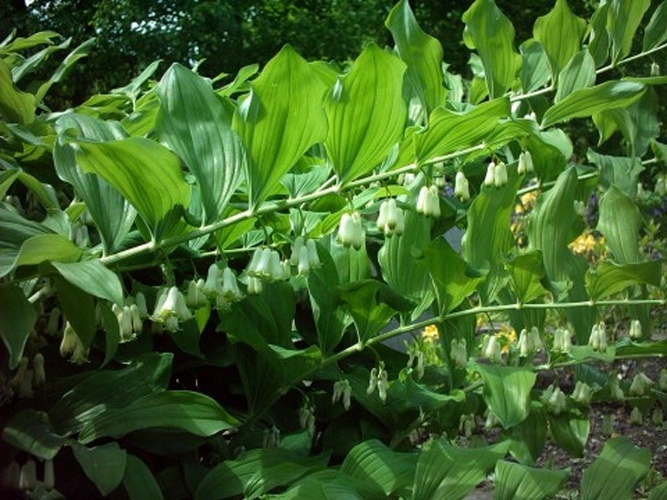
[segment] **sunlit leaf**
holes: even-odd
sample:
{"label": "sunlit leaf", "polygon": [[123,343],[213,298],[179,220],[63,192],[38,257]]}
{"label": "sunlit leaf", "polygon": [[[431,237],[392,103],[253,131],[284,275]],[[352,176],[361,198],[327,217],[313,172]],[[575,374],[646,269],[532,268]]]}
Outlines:
{"label": "sunlit leaf", "polygon": [[609,296],[617,293],[632,285],[645,284],[650,284],[654,286],[660,286],[661,265],[660,261],[642,262],[621,265],[608,261],[601,261],[595,269],[591,268],[586,275],[586,286],[590,295],[593,300],[600,300]]}
{"label": "sunlit leaf", "polygon": [[494,482],[494,500],[540,500],[546,497],[551,497],[560,491],[569,475],[569,470],[554,470],[534,468],[501,460],[496,464]]}
{"label": "sunlit leaf", "polygon": [[511,443],[510,452],[514,458],[523,464],[527,465],[535,463],[543,452],[545,445],[547,430],[547,421],[543,411],[537,409],[533,406],[529,415],[524,421],[508,430],[508,433],[511,438]]}
{"label": "sunlit leaf", "polygon": [[71,283],[94,296],[113,302],[120,306],[124,306],[123,291],[118,275],[107,268],[98,260],[88,260],[74,263],[70,263],[52,262],[53,266],[57,269],[60,274]]}
{"label": "sunlit leaf", "polygon": [[174,64],[164,75],[157,90],[160,100],[160,110],[157,117],[156,132],[161,141],[178,154],[197,179],[205,212],[204,222],[212,222],[220,218],[229,199],[241,180],[245,161],[244,153],[240,138],[231,128],[233,112],[231,103],[217,96],[207,81],[193,72],[178,64]]}
{"label": "sunlit leaf", "polygon": [[547,110],[542,121],[542,128],[550,127],[555,124],[575,118],[587,117],[610,108],[610,102],[615,107],[628,107],[642,96],[646,89],[645,85],[638,83],[626,81],[609,81],[593,87],[577,90]]}
{"label": "sunlit leaf", "polygon": [[573,57],[581,48],[581,42],[586,30],[586,21],[576,16],[571,10],[566,0],[557,0],[553,8],[548,14],[537,19],[533,29],[533,37],[542,44],[548,58],[554,80]]}
{"label": "sunlit leaf", "polygon": [[353,318],[357,328],[359,339],[363,342],[371,338],[375,335],[388,324],[392,317],[396,314],[396,310],[388,304],[382,301],[381,294],[383,284],[375,280],[366,280],[364,281],[351,283],[340,287],[340,294],[341,300],[345,302]]}
{"label": "sunlit leaf", "polygon": [[600,213],[597,228],[604,236],[606,244],[613,255],[615,261],[621,264],[640,262],[638,234],[643,224],[643,219],[639,210],[634,201],[612,184],[600,199]]}
{"label": "sunlit leaf", "polygon": [[575,415],[571,413],[562,413],[558,415],[548,414],[549,425],[553,439],[556,443],[574,457],[582,457],[585,446],[589,436],[590,426],[588,415]]}
{"label": "sunlit leaf", "polygon": [[581,485],[581,500],[595,500],[599,499],[612,500],[624,500],[632,497],[635,488],[639,482],[649,471],[651,454],[649,450],[636,447],[631,441],[626,438],[621,437],[612,439],[606,442],[601,453],[591,465],[583,471]]}
{"label": "sunlit leaf", "polygon": [[611,46],[611,42],[607,26],[607,17],[610,5],[609,3],[601,3],[594,12],[589,24],[589,43],[587,47],[595,62],[596,67],[602,66],[608,59]]}
{"label": "sunlit leaf", "polygon": [[477,49],[484,66],[486,81],[491,99],[502,96],[511,85],[521,63],[521,58],[514,48],[514,41],[515,31],[511,22],[498,8],[493,0],[476,0],[472,5],[463,15],[462,19],[466,25],[464,33],[464,40],[467,47],[473,49]]}
{"label": "sunlit leaf", "polygon": [[335,171],[341,184],[367,173],[387,156],[392,148],[401,138],[407,115],[407,105],[404,100],[402,86],[405,64],[399,59],[371,43],[361,54],[354,63],[350,72],[340,78],[327,98],[325,106],[329,126],[329,130],[325,145]]}
{"label": "sunlit leaf", "polygon": [[610,38],[612,42],[612,63],[615,63],[627,56],[631,52],[633,38],[644,14],[651,4],[651,0],[611,0],[607,20],[607,24]]}
{"label": "sunlit leaf", "polygon": [[629,197],[634,198],[637,193],[637,187],[639,176],[644,169],[639,158],[622,157],[603,155],[597,153],[589,149],[587,156],[588,161],[598,166],[600,173],[600,185],[607,189],[613,185]]}
{"label": "sunlit leaf", "polygon": [[78,260],[82,254],[82,250],[64,236],[55,234],[43,234],[31,237],[23,242],[16,260],[16,266],[24,266],[37,265],[47,261],[73,262]]}
{"label": "sunlit leaf", "polygon": [[523,92],[526,93],[534,91],[547,84],[551,78],[551,74],[546,53],[541,43],[534,39],[530,39],[520,45],[519,49],[522,56],[522,61],[520,77]]}
{"label": "sunlit leaf", "polygon": [[427,118],[436,107],[446,104],[445,103],[447,92],[443,84],[444,77],[442,68],[443,54],[442,46],[438,40],[424,32],[419,25],[407,0],[401,0],[391,10],[385,24],[390,31],[395,42],[395,49],[400,57],[407,65],[407,74],[410,82],[423,107]]}
{"label": "sunlit leaf", "polygon": [[592,86],[595,82],[596,76],[594,59],[587,50],[582,50],[574,55],[559,74],[557,92],[553,102],[558,102],[575,91]]}
{"label": "sunlit leaf", "polygon": [[241,104],[234,118],[234,127],[242,137],[248,156],[248,180],[251,205],[255,206],[272,193],[282,177],[313,144],[324,141],[327,129],[322,100],[326,88],[315,72],[301,56],[287,44],[266,66],[258,78],[251,83],[251,92]]}
{"label": "sunlit leaf", "polygon": [[35,100],[32,94],[25,93],[16,88],[13,81],[10,68],[4,61],[0,61],[0,113],[7,121],[24,125],[31,123],[35,118]]}

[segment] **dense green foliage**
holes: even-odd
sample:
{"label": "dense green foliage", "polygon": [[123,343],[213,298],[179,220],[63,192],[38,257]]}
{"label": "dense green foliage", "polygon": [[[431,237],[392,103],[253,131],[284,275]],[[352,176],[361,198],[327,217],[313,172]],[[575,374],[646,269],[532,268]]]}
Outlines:
{"label": "dense green foliage", "polygon": [[[534,467],[549,439],[575,457],[581,455],[589,434],[590,403],[622,400],[640,422],[650,414],[660,425],[667,398],[667,369],[654,381],[639,372],[622,381],[609,368],[616,360],[667,355],[667,340],[653,340],[651,308],[665,306],[665,270],[658,245],[657,230],[638,208],[664,197],[666,149],[657,116],[658,89],[667,83],[658,66],[630,76],[622,73],[633,61],[647,60],[667,49],[667,2],[610,0],[584,20],[558,0],[521,37],[494,0],[475,0],[461,15],[470,75],[448,69],[443,45],[421,28],[407,0],[399,1],[384,20],[393,48],[368,43],[349,65],[306,60],[293,45],[285,45],[263,65],[242,66],[231,79],[210,79],[178,62],[162,72],[147,52],[127,67],[146,66],[132,81],[58,113],[44,103],[75,65],[111,65],[85,41],[71,52],[52,31],[7,39],[0,46],[0,336],[3,487],[28,491],[31,496],[122,495],[137,498],[462,498],[494,471],[495,498],[539,499],[560,492],[570,472]],[[627,498],[649,471],[651,454],[622,438],[611,439],[581,478],[581,498]],[[599,136],[599,146],[576,149],[570,124],[589,127]],[[192,62],[209,34],[201,31],[178,57]],[[133,21],[102,9],[117,3],[100,1],[94,14],[101,19]],[[576,245],[589,235],[600,247],[586,259]],[[662,172],[641,190],[638,183],[648,166]],[[262,35],[271,28],[268,16],[251,20]],[[261,2],[281,17],[285,3]],[[131,4],[166,10],[168,2]],[[605,324],[611,306],[619,325]],[[135,36],[121,29],[115,41]],[[614,141],[613,155],[599,147]]]}

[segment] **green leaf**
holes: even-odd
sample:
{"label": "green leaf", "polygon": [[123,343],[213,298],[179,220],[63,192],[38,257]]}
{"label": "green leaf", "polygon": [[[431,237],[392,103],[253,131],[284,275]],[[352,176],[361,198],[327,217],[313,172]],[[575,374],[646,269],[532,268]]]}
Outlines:
{"label": "green leaf", "polygon": [[466,26],[464,32],[464,42],[468,48],[477,50],[484,66],[486,82],[491,99],[502,96],[512,84],[521,63],[521,58],[514,48],[514,41],[515,31],[511,22],[498,8],[493,0],[476,0],[468,10],[464,13],[462,18]]}
{"label": "green leaf", "polygon": [[649,450],[638,448],[629,439],[620,437],[612,439],[606,442],[600,455],[588,468],[583,471],[581,485],[581,500],[624,500],[631,498],[638,483],[648,472],[650,466],[651,454]]}
{"label": "green leaf", "polygon": [[86,423],[107,411],[126,406],[148,394],[164,391],[169,383],[170,369],[173,356],[171,353],[159,354],[151,352],[135,358],[129,366],[121,370],[98,370],[63,395],[49,410],[49,416],[56,430],[62,434],[69,435],[79,432]]}
{"label": "green leaf", "polygon": [[605,110],[613,103],[613,107],[625,108],[629,106],[639,99],[646,90],[646,86],[639,83],[624,81],[609,81],[596,86],[575,91],[547,110],[542,121],[541,127],[546,128],[558,123],[575,118],[587,117]]}
{"label": "green leaf", "polygon": [[586,287],[590,295],[593,300],[599,300],[622,291],[628,287],[633,285],[644,284],[650,284],[656,287],[660,285],[661,267],[661,262],[657,261],[634,263],[621,265],[608,261],[601,261],[595,269],[591,268],[586,275]]}
{"label": "green leaf", "polygon": [[548,413],[549,425],[553,439],[556,443],[574,457],[582,457],[585,446],[589,435],[590,425],[588,415],[576,415],[572,413],[563,413],[556,415]]}
{"label": "green leaf", "polygon": [[555,104],[559,102],[573,92],[594,85],[596,79],[595,62],[588,50],[584,49],[574,55],[563,69],[558,75],[558,83],[556,95],[554,99]]}
{"label": "green leaf", "polygon": [[187,207],[190,197],[190,188],[184,181],[179,161],[175,155],[159,144],[150,140],[141,138],[130,138],[117,141],[102,143],[79,143],[76,156],[77,163],[84,172],[92,172],[98,174],[116,189],[135,207],[146,223],[157,240],[168,229],[166,219],[178,206]]}
{"label": "green leaf", "polygon": [[118,444],[114,442],[91,448],[88,448],[73,441],[72,450],[74,455],[87,477],[93,482],[103,496],[107,496],[119,486],[123,478],[125,472],[127,460],[127,455],[126,451],[120,448]]}
{"label": "green leaf", "polygon": [[518,461],[524,464],[532,464],[536,462],[544,450],[547,431],[547,422],[543,412],[533,406],[529,415],[522,423],[509,429],[509,434],[511,438],[511,443],[510,452]]}
{"label": "green leaf", "polygon": [[204,222],[209,223],[219,219],[228,201],[241,180],[245,162],[243,146],[239,137],[231,128],[233,109],[230,101],[217,96],[208,82],[200,76],[178,64],[174,64],[164,75],[157,89],[157,93],[160,99],[160,108],[156,123],[156,132],[161,142],[178,154],[196,178],[201,191],[202,202],[205,212]]}
{"label": "green leaf", "polygon": [[82,250],[64,236],[56,234],[42,234],[31,237],[23,242],[15,263],[16,267],[23,266],[37,265],[47,261],[73,262],[79,260],[82,254]]}
{"label": "green leaf", "polygon": [[484,382],[484,399],[490,409],[496,416],[505,429],[509,428],[522,422],[530,412],[530,392],[536,380],[536,374],[532,371],[524,368],[489,365],[482,365],[473,363],[471,368],[479,372]]}
{"label": "green leaf", "polygon": [[199,436],[210,436],[224,430],[233,428],[238,424],[237,420],[230,415],[214,400],[200,393],[189,391],[165,391],[146,395],[124,407],[120,408],[110,409],[94,417],[85,424],[79,436],[79,441],[84,445],[103,437],[119,438],[131,432],[143,429],[159,427],[180,429]]}
{"label": "green leaf", "polygon": [[458,113],[442,108],[437,108],[430,117],[428,127],[414,135],[415,150],[418,161],[422,163],[428,160],[480,144],[497,126],[500,120],[510,115],[510,104],[508,99],[502,98],[482,104],[465,113]]}
{"label": "green leaf", "polygon": [[341,466],[341,472],[348,474],[354,478],[378,487],[388,496],[412,484],[414,479],[417,458],[416,454],[395,452],[377,440],[369,440],[358,444],[348,453]]}
{"label": "green leaf", "polygon": [[651,0],[611,0],[608,12],[607,23],[610,38],[612,42],[612,65],[625,57],[630,53],[634,36],[644,14],[650,5]]}
{"label": "green leaf", "polygon": [[510,228],[510,217],[515,204],[517,192],[522,178],[517,175],[515,167],[508,167],[509,182],[501,188],[489,187],[483,187],[481,192],[474,200],[467,213],[468,227],[461,244],[463,257],[474,269],[489,269],[488,274],[480,292],[484,302],[491,301],[506,284],[507,272],[505,268],[506,255],[514,243],[514,238]]}
{"label": "green leaf", "polygon": [[528,93],[536,90],[542,87],[548,83],[551,76],[547,55],[541,43],[533,39],[529,39],[520,45],[519,50],[522,56],[522,62],[520,76],[521,85],[524,93]]}
{"label": "green leaf", "polygon": [[580,52],[582,40],[586,31],[586,21],[576,16],[571,10],[566,0],[557,0],[553,8],[548,14],[537,19],[533,29],[533,37],[542,44],[548,58],[554,80],[576,53]]}
{"label": "green leaf", "polygon": [[60,82],[75,63],[82,58],[87,56],[89,51],[95,42],[94,37],[85,41],[71,51],[59,65],[47,81],[46,81],[40,85],[35,94],[35,103],[40,104],[44,97],[48,92],[53,84]]}
{"label": "green leaf", "polygon": [[295,483],[287,492],[270,496],[276,500],[300,500],[313,498],[331,500],[341,499],[350,500],[381,500],[386,497],[381,491],[371,485],[355,479],[335,469],[329,469],[309,474]]}
{"label": "green leaf", "polygon": [[667,1],[663,1],[656,9],[644,31],[643,46],[643,51],[647,51],[661,44],[667,40]]}
{"label": "green leaf", "polygon": [[234,460],[228,460],[218,465],[207,473],[197,487],[194,497],[197,500],[208,500],[228,498],[242,495],[249,499],[254,499],[280,486],[287,486],[310,472],[327,468],[328,456],[324,455],[309,457],[303,457],[279,448],[265,448],[252,450],[244,453]]}
{"label": "green leaf", "polygon": [[37,314],[33,305],[29,302],[24,293],[19,287],[11,285],[2,285],[0,288],[0,302],[3,312],[0,316],[0,335],[9,355],[8,364],[10,370],[14,370],[18,366],[23,354],[24,347],[37,319]]}
{"label": "green leaf", "polygon": [[39,458],[46,459],[53,459],[65,444],[67,440],[64,436],[59,435],[54,429],[46,413],[37,411],[31,408],[16,412],[6,424],[2,432],[2,437],[7,443],[16,448],[27,452]]}
{"label": "green leaf", "polygon": [[108,300],[122,307],[124,303],[122,286],[118,275],[107,268],[98,259],[71,263],[52,262],[53,265],[64,278],[72,284],[94,296]]}
{"label": "green leaf", "polygon": [[596,68],[602,66],[608,60],[611,42],[607,28],[607,17],[610,5],[609,3],[601,3],[594,12],[589,24],[590,31],[588,49],[595,61]]}
{"label": "green leaf", "polygon": [[417,465],[413,489],[413,499],[428,500],[437,500],[446,498],[450,500],[459,500],[465,498],[467,494],[485,479],[496,463],[507,451],[507,443],[502,443],[493,446],[480,448],[461,448],[451,445],[444,440],[434,440],[429,449],[420,454]]}
{"label": "green leaf", "polygon": [[589,149],[587,153],[587,160],[598,166],[600,173],[600,184],[603,188],[608,189],[613,185],[627,195],[633,199],[636,195],[639,175],[644,169],[639,158],[621,157],[602,155],[595,152]]}
{"label": "green leaf", "polygon": [[643,220],[640,212],[634,201],[612,184],[600,199],[599,217],[596,229],[604,235],[606,244],[613,255],[615,261],[621,264],[635,263],[641,261],[639,250],[639,232],[643,224]]}
{"label": "green leaf", "polygon": [[545,271],[542,259],[542,252],[536,250],[518,256],[506,265],[510,273],[512,288],[517,297],[521,303],[527,303],[537,299],[547,293],[542,283],[545,277]]}
{"label": "green leaf", "polygon": [[358,57],[347,75],[340,77],[326,100],[325,106],[329,127],[329,131],[325,144],[329,156],[340,183],[345,183],[355,179],[369,172],[388,156],[392,147],[401,139],[407,115],[407,107],[402,94],[403,76],[407,67],[402,61],[371,43]]}
{"label": "green leaf", "polygon": [[564,485],[569,475],[569,470],[551,470],[534,468],[501,460],[496,465],[494,483],[494,500],[538,500],[555,495]]}
{"label": "green leaf", "polygon": [[327,125],[322,100],[326,87],[312,67],[287,44],[266,66],[258,78],[251,83],[251,92],[239,106],[239,111],[234,118],[234,127],[242,137],[248,156],[248,180],[251,206],[256,206],[273,192],[282,177],[311,146],[326,139]]}
{"label": "green leaf", "polygon": [[57,277],[55,281],[58,293],[58,302],[65,318],[71,325],[80,339],[83,345],[86,349],[91,345],[97,329],[95,317],[95,305],[93,296],[61,277]]}
{"label": "green leaf", "polygon": [[667,479],[659,485],[651,490],[648,497],[648,500],[660,500],[667,497]]}
{"label": "green leaf", "polygon": [[407,76],[424,110],[426,118],[434,109],[445,104],[447,92],[443,84],[444,77],[442,68],[443,50],[439,41],[423,31],[417,22],[407,0],[401,0],[391,10],[385,22],[385,26],[389,29],[395,42],[395,49],[399,56],[407,65]]}
{"label": "green leaf", "polygon": [[365,280],[340,286],[340,297],[347,305],[356,325],[359,339],[361,342],[365,342],[377,334],[381,329],[385,327],[396,313],[396,310],[382,300],[381,292],[387,286],[376,280]]}
{"label": "green leaf", "polygon": [[89,116],[67,113],[56,120],[56,130],[60,133],[53,152],[56,172],[61,179],[73,185],[77,193],[83,200],[99,232],[106,253],[110,253],[117,249],[129,231],[135,219],[136,211],[122,195],[100,176],[83,172],[76,164],[74,145],[66,143],[71,136],[96,141],[110,141],[124,139],[127,133],[115,122],[106,122]]}
{"label": "green leaf", "polygon": [[435,291],[440,307],[440,315],[442,316],[458,307],[465,299],[475,291],[484,280],[485,275],[469,267],[466,263],[451,247],[444,239],[437,239],[424,248],[424,257],[435,286]]}
{"label": "green leaf", "polygon": [[25,125],[32,123],[35,118],[35,100],[32,94],[25,93],[16,88],[13,81],[10,67],[4,61],[0,60],[0,113],[7,122]]}
{"label": "green leaf", "polygon": [[127,454],[125,470],[123,475],[122,482],[128,494],[130,500],[161,500],[164,498],[157,482],[151,471],[141,459],[131,454]]}

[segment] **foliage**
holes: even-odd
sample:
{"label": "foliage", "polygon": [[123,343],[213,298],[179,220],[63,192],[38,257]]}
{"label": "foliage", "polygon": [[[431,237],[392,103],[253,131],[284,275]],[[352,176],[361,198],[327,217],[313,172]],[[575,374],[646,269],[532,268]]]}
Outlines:
{"label": "foliage", "polygon": [[[588,409],[591,402],[625,398],[639,413],[666,404],[667,371],[658,383],[638,373],[630,385],[604,368],[619,359],[666,355],[667,341],[652,341],[650,307],[664,305],[663,263],[641,249],[640,236],[655,233],[642,217],[637,182],[644,165],[665,166],[653,90],[667,81],[657,74],[617,78],[619,66],[665,49],[665,23],[648,21],[640,53],[630,52],[646,3],[615,0],[600,6],[589,21],[576,16],[562,0],[534,24],[534,37],[517,47],[515,28],[492,0],[476,0],[462,16],[473,77],[469,81],[443,67],[441,43],[421,29],[407,0],[399,1],[385,22],[396,43],[393,51],[369,43],[345,72],[325,62],[307,62],[290,44],[262,67],[246,67],[226,86],[175,63],[158,80],[154,63],[127,85],[58,113],[42,106],[46,94],[91,47],[85,42],[64,59],[51,76],[35,72],[52,52],[57,35],[45,31],[26,38],[9,37],[0,47],[0,288],[3,377],[2,402],[5,486],[38,491],[56,491],[87,496],[115,494],[208,498],[243,497],[462,498],[494,470],[497,498],[538,498],[558,492],[569,472],[534,468],[548,437],[572,455],[581,455],[589,434]],[[649,470],[647,452],[615,438],[582,476],[583,499],[632,492]],[[626,156],[610,156],[591,149],[585,158],[577,156],[564,124],[584,122],[594,125],[602,141],[621,136]],[[612,337],[603,321],[609,305],[627,316],[629,336]],[[594,229],[600,251],[587,260],[573,243]],[[596,224],[591,225],[584,207],[593,193],[599,202]],[[483,417],[496,438],[486,443],[477,426]],[[563,375],[574,365],[576,387],[568,388]],[[41,485],[36,483],[34,458],[44,462]],[[521,227],[516,223],[517,202],[522,202]]]}

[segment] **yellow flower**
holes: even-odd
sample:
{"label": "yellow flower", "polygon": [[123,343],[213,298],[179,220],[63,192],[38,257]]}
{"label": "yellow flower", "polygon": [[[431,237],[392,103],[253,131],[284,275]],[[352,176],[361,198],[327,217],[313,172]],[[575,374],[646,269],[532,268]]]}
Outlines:
{"label": "yellow flower", "polygon": [[501,346],[501,352],[504,353],[508,352],[511,344],[517,343],[517,335],[515,330],[511,326],[507,325],[503,325],[496,334],[497,337]]}
{"label": "yellow flower", "polygon": [[426,327],[425,328],[422,336],[425,341],[437,341],[439,337],[439,333],[438,329],[436,325],[430,325]]}

